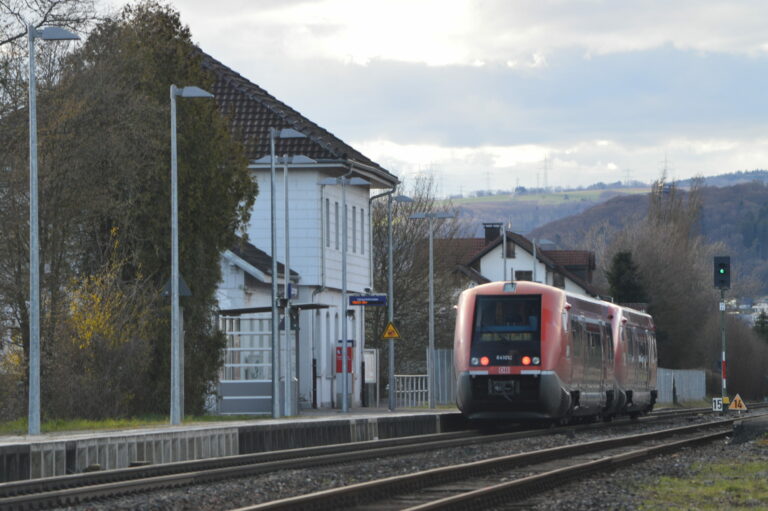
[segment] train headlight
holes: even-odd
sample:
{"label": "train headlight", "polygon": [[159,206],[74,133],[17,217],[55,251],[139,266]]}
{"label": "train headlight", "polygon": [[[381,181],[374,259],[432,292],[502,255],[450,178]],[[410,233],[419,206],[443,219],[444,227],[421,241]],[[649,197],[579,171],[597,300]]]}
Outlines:
{"label": "train headlight", "polygon": [[529,356],[523,356],[521,360],[522,364],[526,366],[531,365],[531,357]]}
{"label": "train headlight", "polygon": [[480,358],[480,362],[482,366],[488,366],[490,362],[490,359],[486,356],[484,356]]}
{"label": "train headlight", "polygon": [[532,359],[533,366],[534,365],[539,365],[541,361],[540,362],[540,358],[536,356],[535,355]]}
{"label": "train headlight", "polygon": [[479,363],[479,359],[476,357],[472,357],[470,363],[473,366],[477,366]]}

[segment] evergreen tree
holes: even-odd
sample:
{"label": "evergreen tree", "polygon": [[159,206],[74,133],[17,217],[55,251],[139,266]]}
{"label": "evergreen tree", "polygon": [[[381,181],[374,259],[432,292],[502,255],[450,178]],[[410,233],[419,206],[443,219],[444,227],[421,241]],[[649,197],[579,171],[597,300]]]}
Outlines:
{"label": "evergreen tree", "polygon": [[[142,342],[126,344],[149,347],[140,356],[143,381],[128,388],[109,390],[121,402],[117,414],[168,413],[170,352],[170,300],[159,293],[170,279],[171,237],[170,128],[170,84],[213,89],[214,77],[202,69],[200,52],[174,10],[151,1],[125,7],[119,15],[100,21],[86,41],[67,60],[56,85],[38,97],[42,319],[41,324],[43,413],[59,416],[64,408],[53,404],[64,391],[50,375],[71,373],[88,377],[82,368],[71,364],[92,349],[106,367],[112,364],[121,371],[133,364],[113,349],[123,339],[100,321],[108,316],[113,325],[134,324]],[[231,246],[239,229],[246,224],[258,189],[250,176],[242,145],[233,139],[213,99],[178,99],[177,106],[180,270],[193,295],[183,299],[185,356],[185,411],[199,412],[220,367],[225,338],[213,325],[221,252]],[[27,352],[29,324],[26,301],[28,272],[26,123],[21,119],[6,118],[0,129],[0,161],[6,171],[0,177],[0,308],[19,328],[11,334]],[[105,307],[105,288],[114,296],[141,297],[142,307]],[[83,347],[69,358],[67,343]],[[96,400],[101,396],[82,393],[79,401]],[[68,414],[94,415],[90,411],[73,409]],[[84,331],[94,342],[83,342]]]}
{"label": "evergreen tree", "polygon": [[612,260],[610,268],[607,273],[607,277],[610,287],[610,291],[615,301],[621,303],[643,303],[647,301],[647,296],[642,283],[638,267],[633,261],[631,252],[627,251],[622,251],[615,254]]}

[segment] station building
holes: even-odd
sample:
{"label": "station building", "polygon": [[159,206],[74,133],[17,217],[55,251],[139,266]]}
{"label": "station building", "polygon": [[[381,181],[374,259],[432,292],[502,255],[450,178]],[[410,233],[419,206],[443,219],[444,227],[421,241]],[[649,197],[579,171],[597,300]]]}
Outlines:
{"label": "station building", "polygon": [[[342,306],[342,255],[344,214],[347,222],[346,278],[348,294],[363,294],[372,287],[370,204],[371,190],[394,188],[399,181],[392,173],[220,62],[205,54],[203,66],[216,77],[212,92],[223,115],[229,119],[231,132],[244,144],[251,172],[259,188],[247,230],[247,239],[242,239],[221,256],[222,279],[217,294],[220,310],[219,325],[228,335],[228,345],[219,386],[218,412],[227,414],[244,413],[271,414],[271,294],[272,278],[277,279],[282,298],[285,277],[286,213],[289,220],[289,274],[292,314],[290,334],[286,345],[284,330],[280,330],[282,375],[287,373],[286,360],[291,360],[290,375],[294,382],[291,394],[292,407],[281,412],[290,416],[303,408],[340,407],[342,384],[336,366],[337,351],[342,337],[342,320],[347,322],[347,338],[353,342],[350,383],[350,405],[360,406],[363,385],[361,361],[365,344],[364,308]],[[274,138],[276,173],[275,187],[278,275],[272,275],[271,159],[270,128],[294,130],[303,136],[296,138]],[[343,177],[362,178],[366,184],[320,184],[322,179]],[[288,200],[286,209],[285,178],[285,162],[287,169]],[[285,327],[281,308],[281,324],[277,327]]]}

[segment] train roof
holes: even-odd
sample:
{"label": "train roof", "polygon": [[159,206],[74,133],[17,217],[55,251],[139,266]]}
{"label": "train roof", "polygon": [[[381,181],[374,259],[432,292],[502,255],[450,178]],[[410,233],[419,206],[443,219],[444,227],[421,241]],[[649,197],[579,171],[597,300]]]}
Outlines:
{"label": "train roof", "polygon": [[564,295],[565,291],[559,288],[531,281],[498,281],[475,286],[465,291],[474,294],[482,295],[507,293],[512,294],[525,294]]}

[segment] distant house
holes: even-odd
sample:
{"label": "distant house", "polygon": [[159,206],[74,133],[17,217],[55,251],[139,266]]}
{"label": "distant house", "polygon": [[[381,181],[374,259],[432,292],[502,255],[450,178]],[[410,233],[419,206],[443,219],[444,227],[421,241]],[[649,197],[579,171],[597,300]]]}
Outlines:
{"label": "distant house", "polygon": [[[271,184],[270,128],[292,128],[306,137],[275,139],[275,155],[291,157],[288,174],[288,201],[291,296],[296,317],[292,323],[291,342],[298,349],[291,373],[296,382],[293,399],[301,407],[337,407],[340,399],[340,377],[336,376],[335,348],[341,337],[342,321],[347,321],[348,339],[355,340],[351,384],[352,405],[359,404],[362,384],[360,363],[365,342],[364,308],[354,307],[343,319],[341,302],[343,219],[347,219],[347,287],[349,293],[363,293],[371,284],[370,190],[392,188],[399,182],[394,175],[332,134],[210,56],[204,55],[203,66],[215,75],[213,90],[220,111],[229,119],[231,130],[244,144],[253,178],[258,182],[259,191],[247,230],[247,241],[241,240],[221,256],[222,278],[217,295],[221,312],[220,326],[228,333],[228,345],[220,383],[220,412],[225,413],[269,413],[271,409],[271,282],[275,277],[283,290],[285,251],[285,194],[282,160],[278,160],[275,186],[278,275],[272,275],[271,232]],[[320,185],[321,179],[342,176],[363,178],[369,184],[362,186],[346,186],[344,195],[340,185]]]}
{"label": "distant house", "polygon": [[[588,251],[562,250],[543,250],[536,244],[522,235],[508,230],[504,236],[502,224],[485,224],[485,236],[482,249],[473,254],[462,264],[457,267],[472,283],[479,284],[493,281],[508,280],[525,280],[539,282],[561,288],[571,292],[591,296],[599,296],[599,291],[591,283],[595,262],[594,254]],[[503,251],[503,245],[506,237],[506,251]]]}

